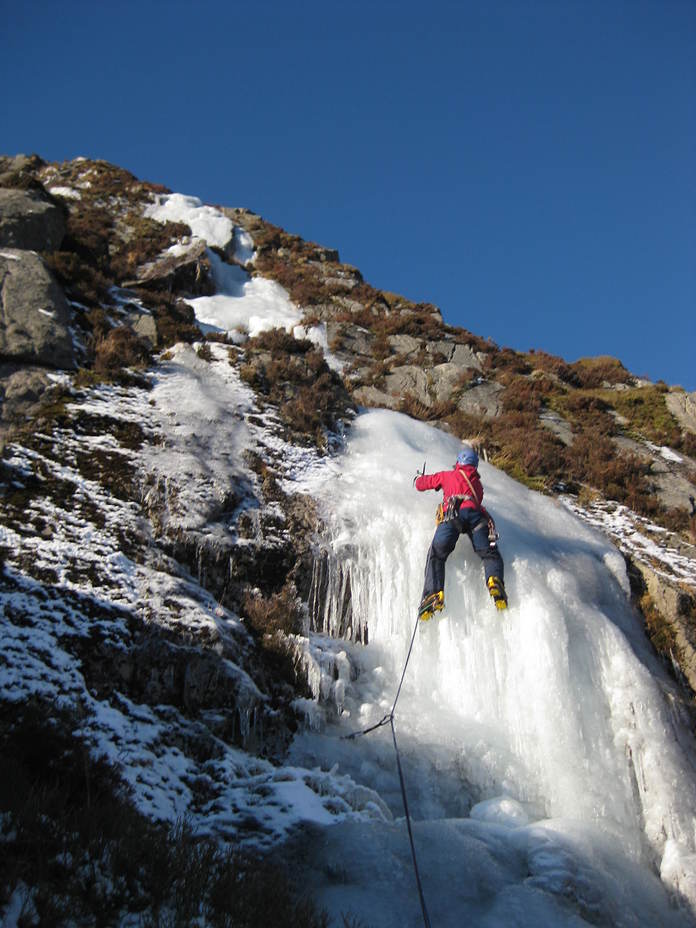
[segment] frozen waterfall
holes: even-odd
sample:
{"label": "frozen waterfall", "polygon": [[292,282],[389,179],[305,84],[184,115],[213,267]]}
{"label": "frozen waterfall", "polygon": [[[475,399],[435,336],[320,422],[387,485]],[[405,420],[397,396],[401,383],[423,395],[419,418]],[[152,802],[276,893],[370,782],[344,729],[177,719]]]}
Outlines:
{"label": "frozen waterfall", "polygon": [[[629,604],[624,559],[609,543],[554,500],[529,491],[485,463],[480,464],[485,500],[500,531],[510,609],[498,614],[488,598],[480,562],[464,536],[448,561],[444,612],[418,630],[396,717],[424,886],[433,925],[690,925],[688,901],[696,911],[696,772],[691,738],[672,685],[652,654],[640,621]],[[339,736],[375,722],[391,707],[413,629],[439,493],[416,493],[411,480],[426,459],[428,473],[451,467],[460,445],[449,435],[397,413],[377,409],[356,417],[344,455],[313,489],[329,525],[318,636],[353,638],[332,645],[334,680],[320,691],[338,709],[319,730],[297,735],[292,751],[297,762],[338,768],[381,795],[395,816],[393,825],[342,823],[317,833],[308,865],[319,901],[335,914],[350,912],[367,926],[422,924],[409,858],[391,739],[386,729],[352,742]],[[349,589],[352,614],[345,612]]]}

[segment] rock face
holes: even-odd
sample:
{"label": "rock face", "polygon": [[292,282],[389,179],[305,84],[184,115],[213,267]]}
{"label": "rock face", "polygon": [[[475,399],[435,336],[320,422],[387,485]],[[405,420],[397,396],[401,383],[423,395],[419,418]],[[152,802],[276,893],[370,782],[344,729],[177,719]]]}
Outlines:
{"label": "rock face", "polygon": [[40,257],[32,252],[4,248],[0,253],[0,356],[5,360],[13,360],[50,367],[71,369],[75,368],[75,351],[69,327],[70,310],[62,291]]}
{"label": "rock face", "polygon": [[696,692],[696,625],[693,620],[696,615],[696,599],[676,582],[670,580],[647,564],[634,558],[629,569],[634,595],[640,598],[646,591],[673,641],[672,659],[677,662],[692,691]]}
{"label": "rock face", "polygon": [[64,237],[66,229],[65,216],[61,208],[37,192],[9,188],[5,189],[0,188],[0,247],[6,247],[42,251],[53,251],[58,249]]}
{"label": "rock face", "polygon": [[692,393],[686,393],[674,391],[670,391],[664,399],[669,410],[682,427],[692,432],[696,432],[696,392]]}

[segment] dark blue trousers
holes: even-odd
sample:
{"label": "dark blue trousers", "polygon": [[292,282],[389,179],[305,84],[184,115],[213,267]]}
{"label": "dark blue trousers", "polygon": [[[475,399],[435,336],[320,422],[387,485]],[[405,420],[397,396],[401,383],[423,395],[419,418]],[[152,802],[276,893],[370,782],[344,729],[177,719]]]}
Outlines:
{"label": "dark blue trousers", "polygon": [[429,550],[426,565],[422,599],[435,592],[444,591],[445,577],[445,562],[455,547],[460,535],[465,533],[470,539],[474,549],[483,562],[486,580],[492,575],[504,580],[504,565],[497,546],[491,547],[488,535],[488,522],[480,511],[463,507],[456,518],[450,521],[440,523],[437,527]]}

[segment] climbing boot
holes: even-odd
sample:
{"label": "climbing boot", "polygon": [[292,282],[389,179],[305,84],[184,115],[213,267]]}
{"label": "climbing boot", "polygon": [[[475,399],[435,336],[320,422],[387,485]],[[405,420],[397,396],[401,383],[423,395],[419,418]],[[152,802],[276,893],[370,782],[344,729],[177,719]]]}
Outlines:
{"label": "climbing boot", "polygon": [[418,615],[422,621],[426,621],[430,619],[434,613],[442,610],[444,605],[444,591],[439,591],[424,597],[424,598],[419,608]]}
{"label": "climbing boot", "polygon": [[503,582],[500,578],[494,576],[490,576],[487,582],[487,586],[492,599],[497,609],[502,610],[506,609],[508,604],[507,597]]}

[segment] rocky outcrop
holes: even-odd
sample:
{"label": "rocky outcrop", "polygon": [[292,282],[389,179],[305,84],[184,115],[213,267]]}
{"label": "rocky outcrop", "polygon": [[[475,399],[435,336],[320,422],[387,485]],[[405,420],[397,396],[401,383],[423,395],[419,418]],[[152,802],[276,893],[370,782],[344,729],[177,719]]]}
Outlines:
{"label": "rocky outcrop", "polygon": [[62,208],[37,191],[0,188],[0,247],[6,247],[42,251],[54,251],[60,247],[66,231],[66,219]]}
{"label": "rocky outcrop", "polygon": [[628,565],[633,597],[644,615],[649,633],[657,650],[671,661],[683,675],[692,691],[696,694],[696,597],[677,582],[669,580],[662,572],[658,572],[644,561],[632,557]]}
{"label": "rocky outcrop", "polygon": [[169,250],[160,255],[154,260],[143,265],[137,269],[137,275],[135,281],[126,281],[125,286],[133,285],[144,286],[154,283],[167,285],[170,290],[182,290],[200,295],[206,295],[215,291],[211,283],[206,287],[200,287],[202,281],[208,281],[209,261],[206,256],[206,244],[198,238],[175,250]]}
{"label": "rocky outcrop", "polygon": [[393,408],[398,408],[403,397],[407,395],[427,408],[440,404],[450,403],[470,414],[485,418],[498,416],[501,408],[500,395],[503,388],[495,383],[468,381],[467,370],[454,363],[437,364],[429,369],[414,364],[394,367],[385,377],[383,389],[373,385],[364,386],[355,391],[354,396],[358,402],[368,405],[383,405]]}
{"label": "rocky outcrop", "polygon": [[668,409],[683,428],[696,434],[696,392],[690,393],[678,391],[671,391],[665,395],[665,401]]}
{"label": "rocky outcrop", "polygon": [[473,385],[459,396],[457,403],[458,408],[472,415],[487,419],[492,419],[500,415],[502,411],[502,396],[504,389],[499,383],[484,381]]}
{"label": "rocky outcrop", "polygon": [[33,252],[14,249],[3,249],[0,253],[0,358],[55,368],[73,369],[75,365],[75,351],[69,327],[70,310],[64,294],[40,257]]}

